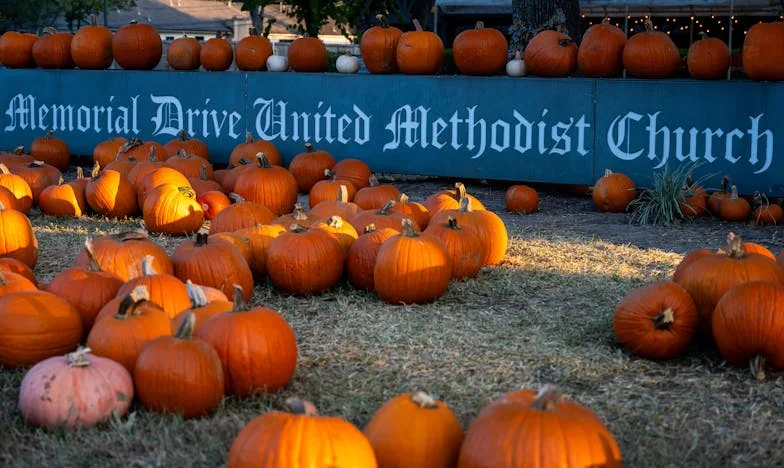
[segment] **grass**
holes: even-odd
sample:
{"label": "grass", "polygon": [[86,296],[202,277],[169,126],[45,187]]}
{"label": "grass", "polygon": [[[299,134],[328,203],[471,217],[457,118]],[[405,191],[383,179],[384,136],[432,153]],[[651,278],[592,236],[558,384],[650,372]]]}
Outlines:
{"label": "grass", "polygon": [[[0,466],[221,466],[235,435],[246,422],[265,411],[282,408],[286,397],[299,396],[313,400],[323,414],[341,415],[362,428],[382,402],[402,392],[421,388],[441,397],[454,409],[464,428],[489,401],[511,390],[552,383],[599,415],[619,442],[626,466],[768,466],[784,464],[784,419],[784,380],[775,374],[762,384],[753,380],[746,369],[731,368],[715,351],[690,348],[681,358],[663,363],[637,359],[618,347],[612,335],[612,310],[629,289],[646,282],[668,278],[686,250],[720,244],[729,227],[709,219],[674,228],[628,225],[628,215],[598,214],[588,200],[543,193],[540,213],[524,217],[502,213],[510,232],[510,249],[503,265],[482,270],[476,279],[453,283],[444,298],[428,306],[387,306],[372,295],[342,285],[330,293],[306,298],[283,296],[266,284],[257,284],[252,302],[280,310],[297,334],[300,358],[294,381],[278,394],[245,399],[227,398],[214,416],[182,422],[178,417],[148,413],[135,402],[129,416],[99,427],[80,431],[46,431],[30,428],[21,419],[15,406],[23,370],[0,370]],[[114,231],[115,223],[98,220],[65,221],[33,214],[42,253],[37,272],[44,282],[73,261],[86,233]],[[780,250],[779,228],[732,227],[749,239]],[[469,186],[469,190],[498,212],[502,212],[503,190],[489,186]],[[450,183],[399,184],[416,199]],[[170,253],[179,239],[158,239]],[[123,227],[139,226],[131,221]]]}

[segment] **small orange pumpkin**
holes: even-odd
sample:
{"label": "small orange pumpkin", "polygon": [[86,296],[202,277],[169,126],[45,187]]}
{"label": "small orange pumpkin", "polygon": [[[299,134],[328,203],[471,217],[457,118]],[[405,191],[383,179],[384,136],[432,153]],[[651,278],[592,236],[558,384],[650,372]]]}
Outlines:
{"label": "small orange pumpkin", "polygon": [[166,58],[167,62],[171,69],[176,70],[196,70],[201,66],[200,57],[202,47],[198,40],[187,35],[173,40],[167,47]]}
{"label": "small orange pumpkin", "polygon": [[395,73],[398,69],[396,58],[396,52],[399,40],[403,33],[400,29],[390,26],[387,18],[380,14],[375,15],[379,22],[379,26],[374,26],[365,31],[362,35],[360,43],[360,49],[363,61],[368,71],[374,74],[386,74]]}
{"label": "small orange pumpkin", "polygon": [[298,188],[301,193],[308,193],[315,184],[326,177],[326,171],[330,170],[335,166],[336,162],[333,156],[326,151],[322,150],[316,151],[311,143],[305,143],[306,151],[295,156],[290,163],[288,169],[297,181]]}
{"label": "small orange pumpkin", "polygon": [[428,31],[424,31],[419,21],[414,18],[415,31],[409,31],[402,34],[398,42],[396,53],[397,66],[402,73],[409,75],[433,75],[438,73],[442,66],[444,58],[444,46],[440,37],[435,33]]}
{"label": "small orange pumpkin", "polygon": [[669,36],[663,32],[655,30],[650,19],[646,19],[644,23],[647,31],[636,34],[628,39],[623,51],[623,63],[629,75],[636,78],[659,79],[670,78],[675,75],[682,63],[679,51],[677,47]]}
{"label": "small orange pumpkin", "polygon": [[703,80],[714,80],[726,78],[728,70],[731,64],[731,55],[728,47],[722,40],[715,38],[709,38],[706,33],[700,32],[702,39],[693,43],[688,50],[687,61],[688,70],[693,78]]}
{"label": "small orange pumpkin", "polygon": [[613,173],[610,169],[606,169],[604,175],[598,180],[594,186],[592,194],[593,200],[598,209],[603,212],[625,212],[628,206],[637,196],[637,192],[635,184],[627,175],[620,173]]}
{"label": "small orange pumpkin", "polygon": [[477,21],[475,28],[463,31],[455,37],[452,47],[455,64],[460,72],[465,75],[488,76],[496,74],[504,68],[507,62],[508,44],[506,38],[499,30],[492,28],[485,28],[483,21]]}
{"label": "small orange pumpkin", "polygon": [[538,210],[539,196],[535,189],[525,185],[512,185],[507,190],[505,194],[505,202],[507,210],[518,213],[526,214],[530,214]]}
{"label": "small orange pumpkin", "polygon": [[238,69],[244,71],[263,71],[267,69],[266,63],[268,58],[273,55],[273,48],[270,40],[266,37],[259,34],[256,28],[250,27],[248,36],[239,41],[234,52],[235,57],[234,59]]}
{"label": "small orange pumpkin", "polygon": [[618,27],[611,24],[609,18],[604,18],[602,22],[589,27],[584,34],[579,47],[577,62],[579,70],[587,77],[598,78],[606,78],[619,76],[623,69],[623,52],[627,39],[626,34]]}
{"label": "small orange pumpkin", "polygon": [[288,47],[288,59],[289,65],[295,72],[322,72],[326,70],[327,64],[327,51],[323,42],[318,37],[310,37],[306,34],[302,37],[297,39]]}
{"label": "small orange pumpkin", "polygon": [[535,76],[548,77],[567,77],[575,71],[577,66],[578,47],[570,37],[560,32],[551,30],[544,30],[537,34],[527,45],[524,52],[524,60],[527,73]]}
{"label": "small orange pumpkin", "polygon": [[156,28],[150,24],[138,23],[134,20],[120,28],[115,34],[112,41],[112,50],[117,64],[124,69],[133,70],[152,70],[159,64],[163,51],[162,40]]}
{"label": "small orange pumpkin", "polygon": [[229,69],[232,65],[234,53],[230,42],[224,38],[222,33],[218,32],[216,36],[206,41],[200,51],[200,61],[205,70],[212,71],[224,71]]}

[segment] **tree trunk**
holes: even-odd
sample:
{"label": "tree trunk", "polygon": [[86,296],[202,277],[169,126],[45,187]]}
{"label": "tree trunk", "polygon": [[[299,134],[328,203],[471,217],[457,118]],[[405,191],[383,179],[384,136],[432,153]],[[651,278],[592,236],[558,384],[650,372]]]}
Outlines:
{"label": "tree trunk", "polygon": [[525,47],[530,39],[539,31],[543,29],[556,29],[560,26],[563,33],[569,35],[574,41],[579,42],[582,35],[580,20],[579,0],[512,0],[512,13],[513,21],[511,29],[512,38],[510,42],[509,55],[513,56],[516,50],[524,51]]}
{"label": "tree trunk", "polygon": [[249,16],[251,20],[252,25],[260,34],[263,32],[263,28],[261,12],[261,7],[252,7],[249,11]]}

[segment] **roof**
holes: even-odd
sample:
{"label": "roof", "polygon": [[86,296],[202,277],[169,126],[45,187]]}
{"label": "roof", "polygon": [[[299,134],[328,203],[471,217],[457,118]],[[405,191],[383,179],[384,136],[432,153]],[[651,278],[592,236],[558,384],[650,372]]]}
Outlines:
{"label": "roof", "polygon": [[[580,0],[580,6],[583,13],[589,16],[624,13],[627,7],[630,13],[651,13],[675,15],[704,14],[730,14],[730,0]],[[436,4],[440,11],[449,14],[471,14],[482,13],[511,14],[512,0],[436,0]],[[734,0],[733,12],[739,15],[778,15],[781,7],[781,2],[777,0]]]}
{"label": "roof", "polygon": [[175,31],[233,31],[233,25],[234,19],[247,18],[247,13],[240,10],[241,4],[234,4],[230,2],[218,2],[199,0],[136,0],[136,7],[124,11],[110,10],[108,17],[109,27],[113,29],[118,28],[133,20],[153,24],[160,32]]}

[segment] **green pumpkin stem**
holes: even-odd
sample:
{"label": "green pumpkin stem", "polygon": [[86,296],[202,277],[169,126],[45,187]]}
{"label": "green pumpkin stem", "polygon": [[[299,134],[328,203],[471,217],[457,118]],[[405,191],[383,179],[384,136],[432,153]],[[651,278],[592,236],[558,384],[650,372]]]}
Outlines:
{"label": "green pumpkin stem", "polygon": [[150,299],[148,288],[144,284],[136,287],[128,294],[124,297],[119,305],[117,313],[114,316],[114,318],[123,320],[133,315],[140,304]]}
{"label": "green pumpkin stem", "polygon": [[656,315],[653,319],[655,329],[660,330],[669,330],[674,322],[674,312],[671,308],[667,308],[667,309],[663,311]]}
{"label": "green pumpkin stem", "polygon": [[232,312],[239,312],[248,310],[247,303],[244,298],[244,291],[242,287],[237,284],[233,284],[233,299]]}
{"label": "green pumpkin stem", "polygon": [[750,360],[750,369],[752,374],[758,381],[762,381],[766,379],[766,372],[765,368],[766,364],[766,357],[759,355],[754,355]]}
{"label": "green pumpkin stem", "polygon": [[556,409],[557,405],[562,400],[562,395],[555,385],[545,384],[539,391],[532,403],[532,408],[543,411],[552,411]]}
{"label": "green pumpkin stem", "polygon": [[285,403],[291,413],[297,415],[302,415],[314,417],[319,415],[318,410],[312,402],[307,401],[296,398],[288,398]]}
{"label": "green pumpkin stem", "polygon": [[75,352],[70,353],[66,355],[66,361],[69,367],[86,367],[90,365],[90,362],[87,358],[87,354],[91,352],[91,350],[89,347],[79,346]]}
{"label": "green pumpkin stem", "polygon": [[256,158],[258,162],[258,167],[263,168],[270,168],[272,167],[269,161],[266,157],[261,151],[256,154]]}
{"label": "green pumpkin stem", "polygon": [[421,391],[417,391],[412,394],[411,400],[421,408],[428,409],[437,409],[438,405],[435,399],[429,394],[425,392]]}
{"label": "green pumpkin stem", "polygon": [[174,336],[175,338],[187,340],[192,338],[193,333],[196,321],[195,313],[188,311],[185,316],[180,326],[176,332]]}
{"label": "green pumpkin stem", "polygon": [[208,302],[206,295],[202,287],[195,285],[189,278],[186,282],[186,288],[187,294],[191,302],[191,308],[194,309],[206,306]]}

